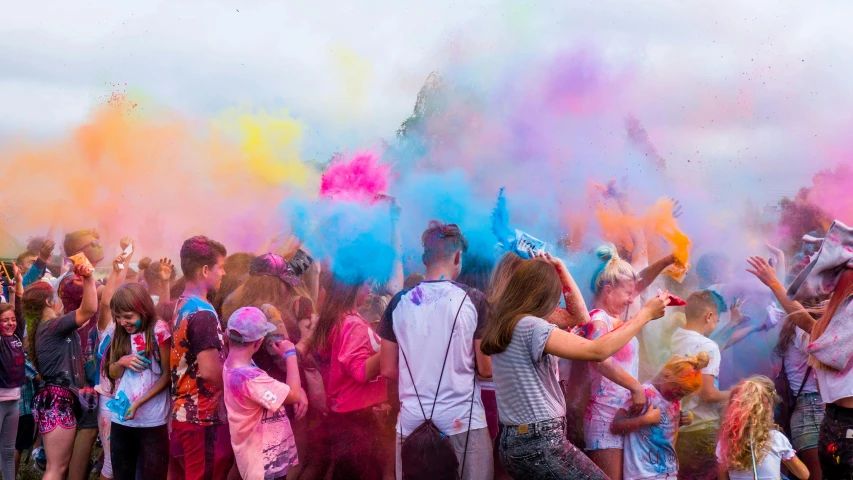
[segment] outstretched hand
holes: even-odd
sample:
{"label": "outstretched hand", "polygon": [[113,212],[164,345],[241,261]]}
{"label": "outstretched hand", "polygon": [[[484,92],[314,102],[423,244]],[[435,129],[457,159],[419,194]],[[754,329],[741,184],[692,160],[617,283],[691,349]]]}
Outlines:
{"label": "outstretched hand", "polygon": [[664,316],[666,307],[671,302],[668,290],[660,291],[658,295],[649,299],[647,303],[642,308],[641,313],[644,312],[652,320],[658,319]]}
{"label": "outstretched hand", "polygon": [[160,260],[159,264],[158,275],[159,280],[166,282],[170,280],[174,268],[172,262],[169,258],[164,257]]}
{"label": "outstretched hand", "polygon": [[751,256],[746,260],[752,268],[747,268],[746,271],[754,275],[765,285],[772,288],[778,281],[775,269],[771,266],[767,260],[759,256]]}
{"label": "outstretched hand", "polygon": [[39,250],[39,259],[46,263],[50,261],[53,249],[55,248],[55,242],[50,239],[45,239],[42,244]]}

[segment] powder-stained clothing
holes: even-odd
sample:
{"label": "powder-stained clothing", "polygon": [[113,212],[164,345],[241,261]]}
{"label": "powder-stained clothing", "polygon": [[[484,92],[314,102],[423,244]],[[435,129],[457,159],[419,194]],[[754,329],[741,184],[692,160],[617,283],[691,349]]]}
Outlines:
{"label": "powder-stained clothing", "polygon": [[41,322],[35,335],[37,363],[44,384],[64,387],[70,390],[76,395],[85,385],[83,358],[75,310],[58,317]]}
{"label": "powder-stained clothing", "polygon": [[565,398],[560,387],[557,369],[558,359],[544,352],[545,343],[556,326],[538,317],[526,316],[519,321],[514,328],[511,341],[504,352],[491,355],[499,417],[502,424],[507,425],[529,424],[565,416]]}
{"label": "powder-stained clothing", "polygon": [[[721,359],[719,346],[712,340],[695,331],[680,328],[673,334],[671,346],[671,355],[687,357],[694,356],[703,351],[707,352],[709,356],[709,364],[700,371],[704,375],[712,375],[715,379],[715,388],[719,388],[720,363]],[[692,424],[681,428],[680,432],[688,432],[702,429],[708,424],[718,425],[719,421],[719,405],[703,402],[698,392],[684,398],[683,402],[684,408],[691,411],[694,415],[694,420]]]}
{"label": "powder-stained clothing", "polygon": [[[680,420],[680,400],[668,401],[652,384],[643,384],[644,391],[647,399],[647,406],[641,414],[645,414],[648,408],[652,405],[660,409],[660,422],[632,432],[625,435],[623,459],[623,479],[628,480],[636,480],[656,478],[666,474],[671,474],[674,478],[678,471],[677,455],[675,449],[676,437]],[[622,407],[627,411],[631,408],[632,403],[629,398]]]}
{"label": "powder-stained clothing", "polygon": [[[630,393],[627,389],[604,377],[596,368],[596,364],[591,362],[590,367],[591,383],[590,402],[620,408],[623,404],[625,399],[629,397]],[[609,359],[615,367],[620,368],[632,377],[636,379],[639,373],[639,342],[636,337],[632,339]],[[622,324],[619,320],[610,316],[602,310],[593,310],[590,314],[590,322],[586,324],[582,332],[587,340],[593,340],[612,331]]]}
{"label": "powder-stained clothing", "polygon": [[[407,436],[425,421],[424,414],[418,403],[418,393],[427,415],[433,410],[433,403],[448,342],[451,344],[432,420],[445,435],[454,435],[468,431],[468,417],[472,417],[470,429],[487,428],[479,385],[475,383],[476,370],[474,340],[481,339],[487,322],[488,306],[483,293],[451,281],[422,281],[413,288],[401,291],[390,302],[377,332],[381,338],[399,345],[399,395],[401,406],[397,431]],[[451,334],[458,311],[459,313],[452,339]],[[404,355],[409,359],[410,375]],[[411,378],[417,386],[417,395]]]}
{"label": "powder-stained clothing", "polygon": [[[159,319],[154,326],[154,339],[157,345],[145,345],[145,331],[135,333],[130,336],[131,353],[141,355],[151,360],[151,364],[140,372],[136,372],[131,369],[125,369],[120,382],[117,386],[116,395],[123,392],[131,404],[146,395],[166,372],[161,371],[161,367],[156,355],[152,354],[153,349],[158,349],[161,344],[169,341],[171,334],[166,323]],[[111,419],[113,423],[131,427],[141,428],[154,427],[166,424],[171,406],[168,390],[165,389],[139,407],[131,420],[125,420],[113,412]]]}
{"label": "powder-stained clothing", "polygon": [[181,297],[176,305],[177,311],[172,332],[172,339],[170,360],[173,409],[172,418],[177,421],[206,426],[225,423],[226,419],[222,403],[222,391],[205,379],[198,376],[199,368],[197,358],[200,353],[209,349],[217,349],[220,358],[220,362],[224,362],[222,330],[213,306],[204,300],[197,297]]}
{"label": "powder-stained clothing", "polygon": [[367,360],[379,351],[380,339],[363,318],[357,313],[353,312],[345,317],[332,331],[329,337],[331,352],[327,388],[327,406],[334,412],[350,412],[380,404],[387,400],[387,387],[385,378],[380,375],[366,379],[366,368]]}
{"label": "powder-stained clothing", "polygon": [[232,445],[239,470],[243,480],[271,480],[284,477],[290,467],[298,464],[297,453],[291,425],[283,406],[284,402],[290,391],[287,384],[277,381],[254,365],[230,369],[224,366],[223,373],[225,389],[224,399],[229,413],[228,420]]}

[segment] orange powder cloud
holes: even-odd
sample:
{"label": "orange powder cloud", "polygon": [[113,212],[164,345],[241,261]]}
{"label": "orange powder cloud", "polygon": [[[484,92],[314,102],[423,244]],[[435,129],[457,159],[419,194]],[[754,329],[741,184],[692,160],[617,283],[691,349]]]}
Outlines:
{"label": "orange powder cloud", "polygon": [[258,243],[284,226],[275,213],[279,203],[294,191],[308,188],[319,181],[319,175],[300,160],[301,124],[282,116],[241,114],[236,122],[222,121],[209,126],[202,122],[195,122],[171,112],[149,112],[120,94],[113,94],[109,101],[95,109],[87,121],[59,140],[40,143],[21,141],[0,151],[0,158],[11,181],[0,192],[0,202],[5,213],[0,219],[7,230],[20,239],[30,235],[44,235],[48,224],[55,214],[60,231],[97,227],[108,247],[124,235],[134,236],[145,255],[175,254],[183,239],[195,234],[207,234],[226,244],[230,251],[258,248]]}
{"label": "orange powder cloud", "polygon": [[[673,203],[671,199],[661,198],[656,203],[649,207],[643,215],[635,216],[628,216],[601,208],[596,209],[596,215],[606,239],[627,250],[635,251],[635,244],[630,232],[640,230],[644,232],[648,245],[648,251],[634,252],[638,254],[647,254],[651,262],[655,261],[661,255],[671,253],[676,257],[676,264],[665,272],[680,281],[689,267],[688,263],[690,254],[689,249],[691,243],[688,237],[680,229],[676,218],[672,217]],[[658,252],[656,246],[659,240],[664,241],[668,248],[667,252]]]}

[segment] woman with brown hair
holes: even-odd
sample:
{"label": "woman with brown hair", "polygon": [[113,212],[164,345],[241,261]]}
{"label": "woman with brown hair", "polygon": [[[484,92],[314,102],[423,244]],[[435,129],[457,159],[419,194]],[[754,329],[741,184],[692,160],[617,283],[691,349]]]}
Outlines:
{"label": "woman with brown hair", "polygon": [[367,322],[358,312],[358,307],[363,304],[369,292],[369,284],[362,282],[349,283],[336,276],[328,286],[325,301],[316,326],[308,343],[309,351],[316,354],[327,371],[324,380],[329,415],[323,424],[337,431],[346,431],[347,435],[336,435],[330,432],[325,437],[331,445],[327,446],[329,454],[328,462],[335,464],[332,478],[349,478],[378,479],[382,476],[381,433],[382,428],[373,409],[387,401],[387,390],[385,378],[380,375],[379,354],[380,339]]}
{"label": "woman with brown hair", "polygon": [[170,383],[170,343],[171,333],[167,324],[158,318],[152,299],[143,286],[136,284],[127,284],[120,287],[109,299],[109,309],[102,310],[101,316],[108,316],[107,323],[115,319],[116,325],[110,346],[105,358],[104,367],[111,391],[115,392],[115,400],[110,401],[112,414],[109,438],[113,472],[116,480],[135,478],[138,465],[142,478],[165,478],[168,466],[169,441],[167,422],[170,414],[171,402],[168,387]]}
{"label": "woman with brown hair", "polygon": [[499,440],[499,450],[502,462],[508,473],[515,478],[535,478],[539,476],[556,475],[560,478],[604,479],[603,472],[566,439],[565,400],[556,375],[557,357],[576,360],[601,361],[611,356],[631,340],[646,323],[663,315],[669,297],[666,292],[650,300],[637,315],[609,334],[590,340],[558,329],[544,319],[556,309],[562,294],[567,293],[567,308],[572,317],[589,317],[578,288],[562,261],[546,254],[535,260],[524,262],[510,279],[502,295],[493,309],[493,315],[485,330],[481,348],[484,354],[491,355],[500,419],[504,427]]}
{"label": "woman with brown hair", "polygon": [[43,478],[50,480],[65,478],[71,459],[81,411],[78,395],[85,385],[82,348],[78,331],[97,311],[97,295],[92,267],[77,264],[73,273],[82,280],[82,298],[79,308],[62,314],[63,306],[54,289],[45,282],[36,282],[26,288],[22,299],[23,313],[28,324],[29,348],[29,357],[42,377],[44,383],[38,388],[33,401],[33,413],[35,422],[41,434],[47,457],[47,467]]}

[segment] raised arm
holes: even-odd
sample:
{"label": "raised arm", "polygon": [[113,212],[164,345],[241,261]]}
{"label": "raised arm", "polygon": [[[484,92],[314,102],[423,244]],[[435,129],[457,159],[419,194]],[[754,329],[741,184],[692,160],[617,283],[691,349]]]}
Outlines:
{"label": "raised arm", "polygon": [[148,268],[156,268],[156,278],[155,285],[149,285],[149,293],[152,295],[157,295],[159,298],[159,303],[165,304],[171,300],[170,295],[170,290],[171,276],[174,268],[171,259],[164,257],[157,262],[156,267],[154,263]]}
{"label": "raised arm", "polygon": [[789,299],[782,284],[778,279],[775,270],[766,259],[758,256],[751,256],[746,260],[752,268],[748,268],[747,271],[755,276],[770,289],[779,303],[788,315],[797,326],[805,331],[810,333],[816,322],[800,303]]}
{"label": "raised arm", "polygon": [[126,259],[124,254],[121,254],[112,261],[112,269],[108,278],[101,296],[99,311],[98,329],[102,331],[106,329],[112,322],[112,315],[110,307],[111,300],[115,292],[124,281],[127,274],[127,268],[119,268],[119,266],[130,260],[128,255]]}
{"label": "raised arm", "polygon": [[14,273],[15,278],[14,291],[10,293],[10,301],[13,305],[16,319],[16,328],[15,332],[22,340],[24,336],[25,324],[25,320],[23,316],[22,299],[24,290],[21,271],[17,264],[13,263]]}
{"label": "raised arm", "polygon": [[639,280],[636,286],[636,292],[639,293],[647,289],[662,272],[665,269],[676,262],[674,255],[670,254],[651,264],[640,272],[639,273]]}
{"label": "raised arm", "polygon": [[55,246],[55,242],[49,238],[44,240],[39,250],[39,254],[37,260],[32,264],[30,268],[24,276],[22,284],[26,287],[38,280],[46,273],[47,264],[51,258],[52,252]]}
{"label": "raised arm", "polygon": [[581,291],[562,260],[547,253],[542,251],[538,256],[547,260],[554,265],[558,273],[563,289],[563,293],[566,305],[566,309],[572,318],[572,325],[580,325],[588,323],[590,320],[589,313],[582,295]]}
{"label": "raised arm", "polygon": [[300,401],[302,392],[298,368],[296,350],[293,343],[287,340],[279,340],[272,343],[272,348],[276,354],[285,359],[286,365],[286,383],[290,389],[287,397],[285,398],[284,403],[291,404],[296,403]]}
{"label": "raised arm", "polygon": [[391,276],[386,284],[386,289],[391,296],[396,295],[399,291],[403,290],[404,280],[404,272],[402,263],[403,247],[402,237],[399,223],[400,213],[400,208],[393,199],[390,206],[390,213],[393,230],[393,237],[395,256],[392,268]]}
{"label": "raised arm", "polygon": [[74,273],[83,279],[83,293],[81,305],[76,311],[76,322],[78,327],[82,326],[94,316],[98,311],[97,291],[92,268],[84,265],[77,265],[74,269]]}
{"label": "raised arm", "polygon": [[545,344],[545,352],[565,359],[601,362],[607,359],[627,344],[642,328],[648,322],[662,317],[669,302],[668,292],[661,292],[661,294],[649,300],[639,313],[614,330],[593,340],[588,340],[575,334],[556,329],[552,330]]}

